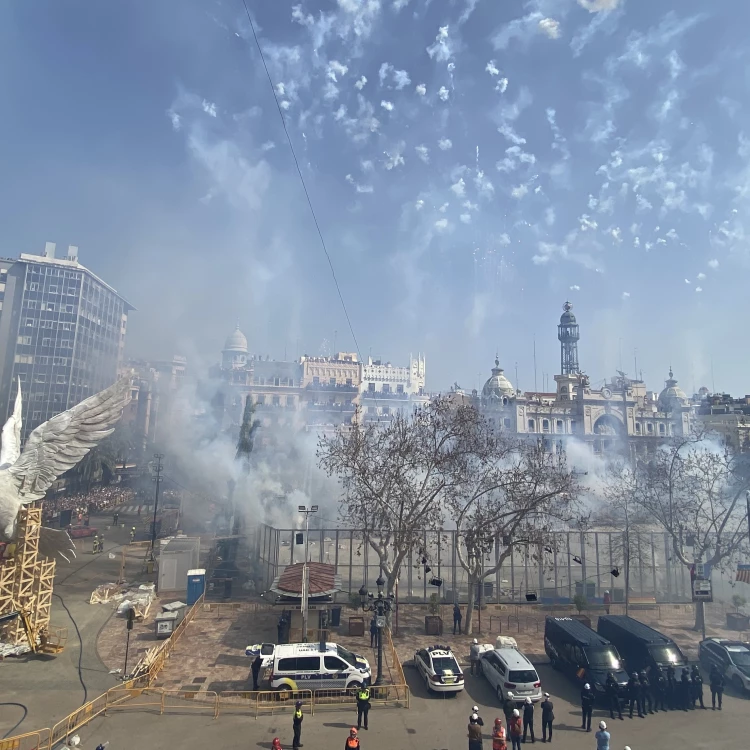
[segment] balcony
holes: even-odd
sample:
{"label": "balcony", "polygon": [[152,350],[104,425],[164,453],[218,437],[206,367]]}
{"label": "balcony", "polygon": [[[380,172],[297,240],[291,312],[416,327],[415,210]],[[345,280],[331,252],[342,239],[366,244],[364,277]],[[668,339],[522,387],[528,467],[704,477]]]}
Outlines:
{"label": "balcony", "polygon": [[347,393],[358,393],[358,387],[354,385],[317,383],[310,383],[305,388],[305,390],[312,391],[329,391]]}

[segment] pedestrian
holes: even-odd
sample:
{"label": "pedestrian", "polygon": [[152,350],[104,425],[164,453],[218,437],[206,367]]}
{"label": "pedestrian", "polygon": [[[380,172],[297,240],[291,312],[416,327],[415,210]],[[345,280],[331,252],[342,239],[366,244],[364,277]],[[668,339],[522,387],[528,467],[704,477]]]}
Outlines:
{"label": "pedestrian", "polygon": [[716,665],[712,665],[710,673],[710,687],[712,699],[712,710],[716,710],[716,704],[718,699],[718,710],[722,711],[722,700],[724,688],[724,678]]}
{"label": "pedestrian", "polygon": [[472,712],[470,715],[470,720],[471,722],[479,724],[479,726],[484,726],[484,723],[482,719],[479,715],[479,708],[475,704],[472,708]]}
{"label": "pedestrian", "polygon": [[480,656],[478,640],[474,638],[470,648],[470,654],[471,674],[474,675],[475,673],[475,667],[478,674],[479,660]]}
{"label": "pedestrian", "polygon": [[670,710],[675,710],[677,707],[677,681],[674,666],[670,664],[667,668],[666,680],[667,684],[666,692],[668,705]]}
{"label": "pedestrian", "polygon": [[366,685],[362,685],[357,692],[357,711],[358,715],[357,720],[357,729],[359,730],[363,725],[366,732],[368,729],[368,716],[370,708],[370,688]]}
{"label": "pedestrian", "polygon": [[347,738],[345,745],[345,750],[359,750],[360,746],[360,742],[358,737],[358,733],[356,728],[352,727]]}
{"label": "pedestrian", "polygon": [[665,703],[666,681],[663,673],[661,669],[657,667],[651,680],[652,690],[655,709],[658,713],[660,705],[662,711],[666,711]]}
{"label": "pedestrian", "polygon": [[301,732],[303,719],[302,704],[301,700],[295,703],[295,710],[293,716],[293,748],[298,748],[303,747],[301,740]]}
{"label": "pedestrian", "polygon": [[252,662],[251,669],[253,681],[253,690],[258,692],[259,688],[259,677],[262,664],[262,659],[259,653]]}
{"label": "pedestrian", "polygon": [[521,716],[518,709],[513,709],[510,725],[510,734],[512,746],[512,750],[520,750],[521,738],[523,733]]}
{"label": "pedestrian", "polygon": [[591,722],[594,704],[595,702],[595,695],[589,683],[586,683],[581,693],[582,723],[581,728],[589,732],[591,731]]}
{"label": "pedestrian", "polygon": [[523,714],[523,742],[526,743],[527,733],[527,729],[530,734],[531,742],[535,744],[534,725],[534,706],[530,696],[525,699]]}
{"label": "pedestrian", "polygon": [[453,633],[455,636],[458,630],[459,635],[461,632],[462,614],[459,606],[456,601],[453,606]]}
{"label": "pedestrian", "polygon": [[610,614],[611,600],[610,590],[605,590],[603,597],[603,602],[606,614],[608,615]]}
{"label": "pedestrian", "polygon": [[510,732],[511,722],[513,717],[513,713],[515,706],[513,699],[513,693],[509,691],[506,698],[503,703],[503,710],[505,717],[506,721],[507,735],[510,736]]}
{"label": "pedestrian", "polygon": [[98,551],[99,553],[103,553],[104,547],[104,537],[102,533],[99,538],[99,544]]}
{"label": "pedestrian", "polygon": [[678,687],[679,691],[679,706],[684,711],[688,711],[690,704],[690,697],[692,689],[688,669],[684,667],[681,674],[680,682]]}
{"label": "pedestrian", "polygon": [[136,528],[134,525],[131,529],[130,534],[130,541],[131,545],[135,540],[136,532]]}
{"label": "pedestrian", "polygon": [[116,528],[118,526],[119,514],[117,511],[115,511],[113,517],[113,524]]}
{"label": "pedestrian", "polygon": [[554,718],[553,703],[549,700],[550,694],[545,692],[543,700],[541,704],[542,716],[542,742],[552,741],[552,725]]}
{"label": "pedestrian", "polygon": [[637,674],[633,672],[627,685],[627,694],[629,702],[629,717],[633,719],[633,712],[634,708],[638,708],[638,713],[639,717],[643,718],[643,715],[640,710],[639,699],[640,686]]}
{"label": "pedestrian", "polygon": [[595,736],[597,744],[596,746],[597,750],[609,750],[610,746],[610,734],[607,730],[607,726],[605,721],[601,721],[599,724],[599,731],[596,732]]}
{"label": "pedestrian", "polygon": [[651,687],[647,675],[645,671],[641,671],[639,679],[640,686],[639,693],[639,705],[640,713],[645,715],[647,712],[653,714],[653,707],[651,697]]}
{"label": "pedestrian", "polygon": [[474,721],[469,721],[468,728],[469,750],[482,750],[482,731],[480,725]]}
{"label": "pedestrian", "polygon": [[507,750],[506,729],[502,719],[498,717],[495,719],[492,734],[492,750]]}
{"label": "pedestrian", "polygon": [[282,745],[281,747],[280,741],[278,737],[275,737],[272,742],[272,750],[282,750]]}
{"label": "pedestrian", "polygon": [[605,690],[609,705],[611,719],[615,719],[614,712],[617,711],[620,720],[622,720],[621,704],[619,692],[619,687],[615,679],[613,674],[609,671],[605,685]]}
{"label": "pedestrian", "polygon": [[698,665],[693,665],[692,669],[693,697],[693,706],[696,700],[699,701],[701,709],[705,709],[703,697],[703,679]]}
{"label": "pedestrian", "polygon": [[371,645],[371,649],[377,644],[378,630],[377,626],[376,619],[374,616],[371,620],[370,627]]}

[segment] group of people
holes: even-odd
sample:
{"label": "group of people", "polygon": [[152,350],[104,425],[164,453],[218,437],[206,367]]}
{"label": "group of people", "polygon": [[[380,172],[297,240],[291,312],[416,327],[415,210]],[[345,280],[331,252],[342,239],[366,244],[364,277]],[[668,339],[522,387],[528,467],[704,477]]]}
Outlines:
{"label": "group of people", "polygon": [[[363,717],[364,719],[364,729],[368,728],[369,697],[370,695],[369,688],[364,687],[359,690],[357,697],[358,723],[357,727],[353,727],[349,730],[349,734],[345,742],[345,750],[360,750],[360,744],[358,733]],[[293,749],[304,747],[301,741],[303,719],[304,719],[302,701],[296,701],[294,710],[292,723],[293,735]],[[272,741],[272,750],[282,750],[282,746],[279,738],[275,737]]]}
{"label": "group of people", "polygon": [[[492,730],[492,750],[507,750],[509,738],[512,750],[520,750],[520,744],[526,742],[528,735],[532,743],[536,742],[534,732],[534,705],[530,698],[526,698],[521,709],[517,708],[511,691],[503,706],[505,720],[499,717],[495,719]],[[468,725],[469,750],[482,750],[482,728],[484,723],[478,712],[478,706],[473,706]],[[540,705],[542,718],[542,742],[551,742],[554,717],[554,709],[549,693],[545,693],[544,698]]]}
{"label": "group of people", "polygon": [[[697,703],[705,710],[703,684],[703,679],[699,667],[695,664],[690,671],[686,666],[682,669],[679,679],[673,666],[669,665],[665,673],[658,667],[650,676],[644,671],[632,674],[623,692],[610,672],[605,685],[605,692],[611,718],[615,719],[615,712],[621,720],[623,709],[629,710],[629,718],[633,717],[634,711],[641,718],[659,711],[676,710],[686,711],[695,709]],[[721,710],[724,687],[724,679],[715,664],[711,669],[709,681],[712,699],[712,708]],[[582,728],[591,731],[591,718],[596,695],[587,683],[581,693]]]}

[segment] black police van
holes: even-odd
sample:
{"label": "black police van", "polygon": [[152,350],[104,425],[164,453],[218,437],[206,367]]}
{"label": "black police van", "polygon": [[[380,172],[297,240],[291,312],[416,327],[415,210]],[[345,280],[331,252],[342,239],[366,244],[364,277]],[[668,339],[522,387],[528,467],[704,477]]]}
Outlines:
{"label": "black police van", "polygon": [[553,667],[563,672],[576,682],[579,688],[588,682],[599,699],[604,698],[607,676],[610,671],[622,690],[628,684],[628,677],[617,649],[607,640],[578,620],[568,617],[556,617],[548,616],[545,621],[545,650]]}
{"label": "black police van", "polygon": [[673,666],[678,674],[689,663],[674,641],[653,628],[631,617],[623,615],[607,615],[599,617],[597,628],[598,634],[613,643],[624,660],[628,672],[650,672],[658,667],[665,671],[669,665]]}

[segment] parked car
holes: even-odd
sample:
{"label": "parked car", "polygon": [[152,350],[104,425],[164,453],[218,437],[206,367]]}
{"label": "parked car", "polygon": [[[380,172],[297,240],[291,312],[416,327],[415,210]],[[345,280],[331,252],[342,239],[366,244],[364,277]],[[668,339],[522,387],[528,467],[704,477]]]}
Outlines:
{"label": "parked car", "polygon": [[447,693],[456,693],[464,690],[464,675],[452,651],[446,646],[437,645],[417,650],[414,656],[414,664],[425,681],[428,691]]}
{"label": "parked car", "polygon": [[673,640],[647,625],[631,617],[622,615],[609,615],[598,617],[597,633],[611,642],[625,662],[626,671],[631,673],[644,670],[649,673],[658,667],[664,670],[671,664],[679,674],[682,667],[687,666],[688,661]]}
{"label": "parked car", "polygon": [[274,646],[272,657],[272,671],[270,677],[271,688],[275,690],[286,690],[334,688],[356,689],[369,683],[371,679],[370,665],[366,659],[334,643],[295,643]]}
{"label": "parked car", "polygon": [[501,704],[507,699],[509,691],[520,702],[529,697],[535,703],[542,699],[541,681],[534,667],[525,655],[514,648],[501,648],[484,652],[480,659],[480,670],[495,692]]}
{"label": "parked car", "polygon": [[726,639],[710,638],[699,642],[699,658],[702,666],[707,670],[716,665],[723,676],[739,693],[750,691],[750,644]]}
{"label": "parked car", "polygon": [[599,699],[604,698],[607,673],[612,673],[621,690],[627,685],[628,675],[623,666],[622,660],[615,646],[583,623],[570,617],[550,617],[545,620],[545,650],[553,667],[568,675],[579,687],[586,683],[590,684]]}

